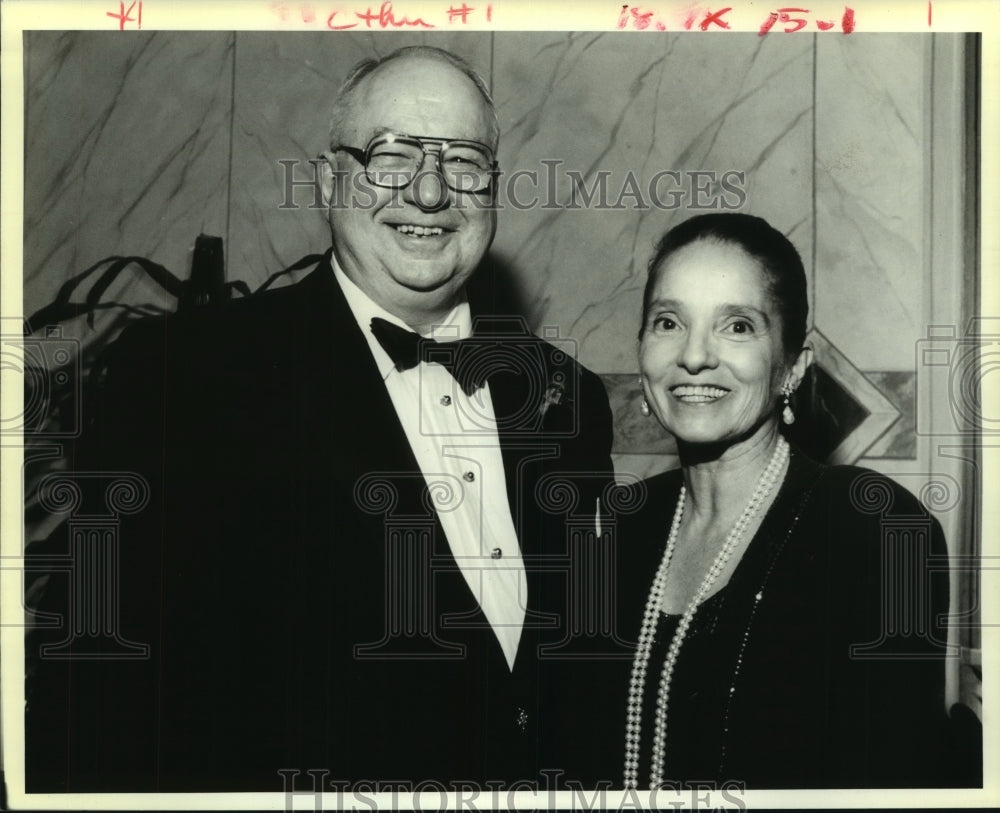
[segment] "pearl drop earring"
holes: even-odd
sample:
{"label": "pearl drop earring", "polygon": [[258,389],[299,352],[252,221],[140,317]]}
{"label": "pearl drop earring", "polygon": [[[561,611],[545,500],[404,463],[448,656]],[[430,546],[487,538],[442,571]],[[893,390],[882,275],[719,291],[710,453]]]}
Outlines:
{"label": "pearl drop earring", "polygon": [[[641,414],[645,417],[649,417],[651,413],[650,407],[644,395],[640,403],[640,410]],[[641,390],[643,382],[643,378],[640,376],[637,380]]]}
{"label": "pearl drop earring", "polygon": [[781,393],[783,397],[784,405],[782,412],[782,419],[785,425],[792,425],[795,421],[795,416],[790,404],[790,396],[794,391],[793,386],[787,381],[782,387]]}

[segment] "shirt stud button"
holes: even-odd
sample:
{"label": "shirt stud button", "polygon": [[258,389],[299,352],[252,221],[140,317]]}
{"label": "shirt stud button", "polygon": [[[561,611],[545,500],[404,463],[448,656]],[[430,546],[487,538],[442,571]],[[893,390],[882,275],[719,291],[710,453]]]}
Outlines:
{"label": "shirt stud button", "polygon": [[448,395],[443,395],[440,400],[440,404],[444,406],[449,406],[452,402],[452,398]]}
{"label": "shirt stud button", "polygon": [[463,474],[463,479],[468,482],[473,482],[475,479],[475,475],[473,471],[468,471]]}
{"label": "shirt stud button", "polygon": [[502,556],[502,552],[501,548],[493,548],[491,554],[491,558],[498,561]]}

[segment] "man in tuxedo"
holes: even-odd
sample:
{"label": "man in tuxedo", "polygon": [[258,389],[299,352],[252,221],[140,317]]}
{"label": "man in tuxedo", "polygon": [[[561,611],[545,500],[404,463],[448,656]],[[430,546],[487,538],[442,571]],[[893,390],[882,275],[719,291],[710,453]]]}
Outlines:
{"label": "man in tuxedo", "polygon": [[[600,501],[611,483],[611,415],[603,385],[562,347],[531,336],[520,319],[482,312],[465,292],[494,235],[497,119],[487,88],[467,65],[446,52],[419,46],[358,66],[340,92],[322,175],[334,245],[302,282],[216,307],[139,322],[115,344],[106,361],[105,386],[90,407],[91,428],[74,455],[83,491],[65,533],[49,539],[39,554],[78,557],[64,573],[53,573],[40,608],[66,623],[37,629],[28,653],[42,653],[28,687],[28,790],[278,791],[368,780],[486,784],[537,780],[540,769],[588,779],[586,743],[568,735],[575,689],[604,676],[585,655],[606,642],[581,640],[580,563],[600,547]],[[82,557],[92,557],[79,517],[96,517],[111,488],[94,473],[137,472],[135,503],[117,519],[117,541],[102,554],[113,577],[98,609],[80,611]]]}

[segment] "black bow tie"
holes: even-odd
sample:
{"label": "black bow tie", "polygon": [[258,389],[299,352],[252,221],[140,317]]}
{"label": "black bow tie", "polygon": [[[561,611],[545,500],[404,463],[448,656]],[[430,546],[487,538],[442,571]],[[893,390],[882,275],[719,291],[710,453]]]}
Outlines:
{"label": "black bow tie", "polygon": [[484,385],[488,374],[489,360],[482,353],[477,361],[476,351],[495,346],[495,342],[482,342],[473,338],[450,342],[440,342],[419,335],[375,316],[370,325],[373,334],[393,361],[397,370],[401,372],[416,367],[421,361],[441,364],[449,371],[468,396]]}

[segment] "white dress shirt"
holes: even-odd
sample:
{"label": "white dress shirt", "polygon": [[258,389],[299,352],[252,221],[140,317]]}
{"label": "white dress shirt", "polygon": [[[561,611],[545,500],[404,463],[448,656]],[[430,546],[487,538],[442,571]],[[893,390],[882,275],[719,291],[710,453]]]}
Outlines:
{"label": "white dress shirt", "polygon": [[[452,554],[499,642],[512,671],[526,613],[527,587],[522,558],[507,496],[505,473],[488,383],[471,395],[466,395],[449,371],[440,364],[422,362],[412,369],[401,372],[372,333],[370,323],[375,316],[412,331],[411,327],[376,304],[344,274],[333,256],[333,271],[357,322],[361,328],[427,485]],[[428,334],[437,341],[446,342],[471,337],[471,316],[468,302],[463,300]]]}

